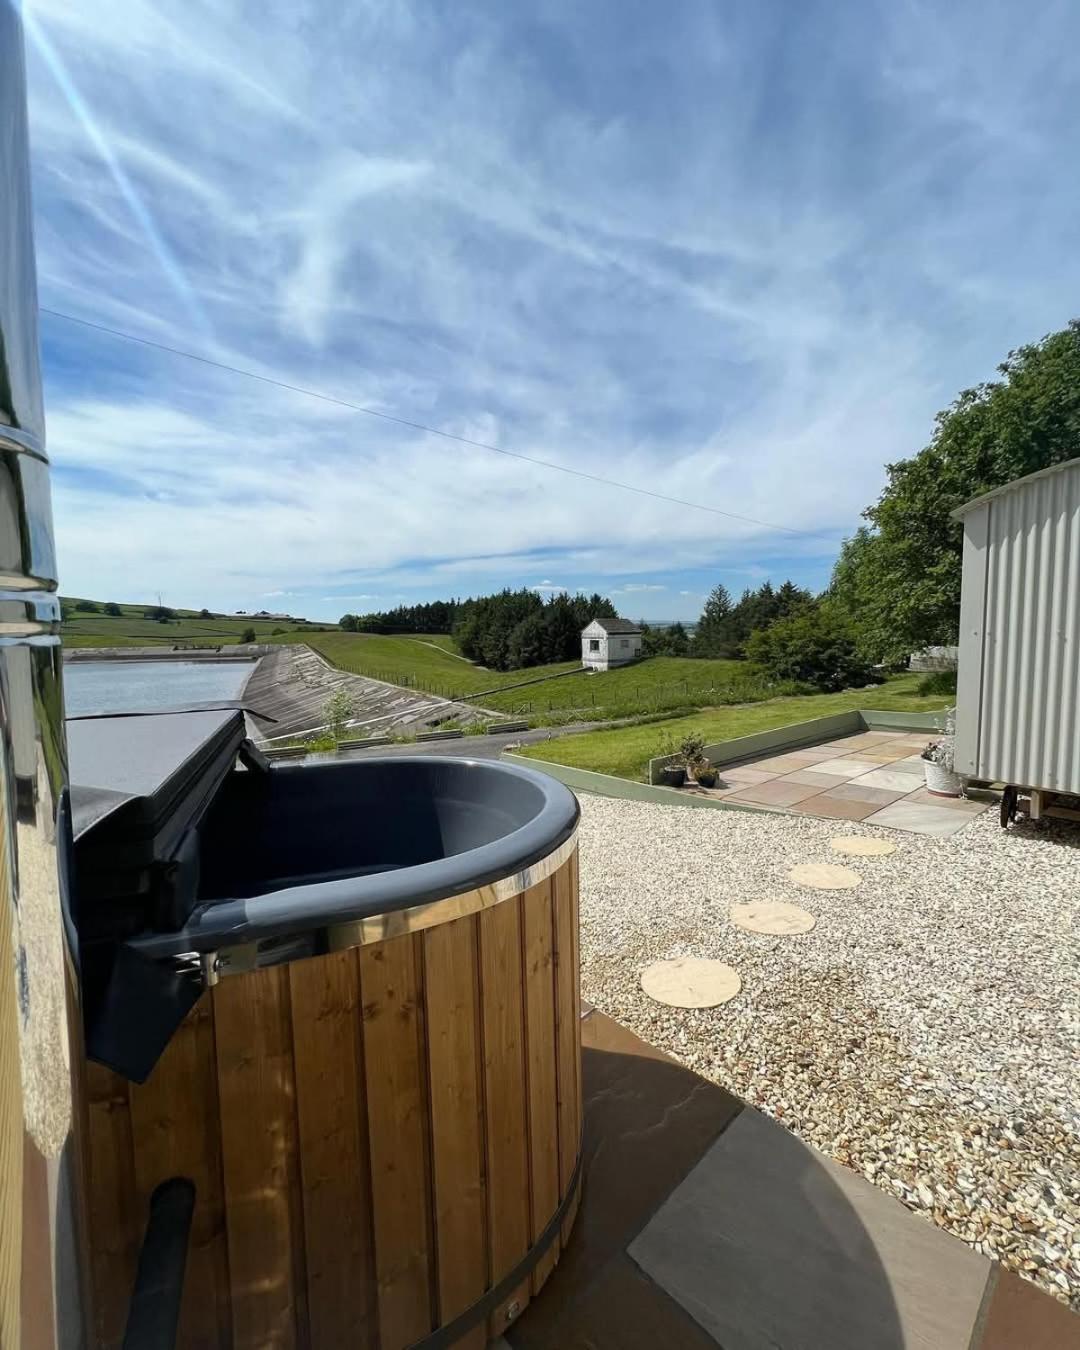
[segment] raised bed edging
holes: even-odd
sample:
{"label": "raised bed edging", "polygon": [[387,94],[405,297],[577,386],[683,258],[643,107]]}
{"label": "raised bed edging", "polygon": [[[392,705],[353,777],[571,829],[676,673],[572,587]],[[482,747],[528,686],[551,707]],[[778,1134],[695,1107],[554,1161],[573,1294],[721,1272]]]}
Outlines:
{"label": "raised bed edging", "polygon": [[[833,714],[705,746],[704,754],[712,764],[718,767],[731,763],[789,751],[826,740],[870,730],[885,730],[940,731],[944,724],[945,712],[895,712],[884,710],[864,710]],[[648,783],[655,786],[661,768],[677,759],[676,754],[649,759]],[[666,789],[677,793],[679,789]]]}
{"label": "raised bed edging", "polygon": [[723,799],[704,797],[679,789],[656,786],[503,751],[500,759],[546,773],[576,791],[620,799],[640,801],[663,805],[756,813],[773,813],[767,808],[748,803],[735,803]]}

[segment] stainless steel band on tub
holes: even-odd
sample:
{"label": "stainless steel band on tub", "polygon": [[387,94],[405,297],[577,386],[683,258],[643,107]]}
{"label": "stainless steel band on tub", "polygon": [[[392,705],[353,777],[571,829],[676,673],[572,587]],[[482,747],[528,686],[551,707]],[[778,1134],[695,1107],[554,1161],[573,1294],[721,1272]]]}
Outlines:
{"label": "stainless steel band on tub", "polygon": [[285,937],[221,947],[214,952],[184,953],[174,959],[179,963],[200,969],[206,986],[213,986],[220,978],[323,954],[370,945],[428,929],[493,907],[516,897],[554,875],[570,858],[577,847],[577,830],[542,859],[509,876],[459,894],[378,915],[317,927]]}

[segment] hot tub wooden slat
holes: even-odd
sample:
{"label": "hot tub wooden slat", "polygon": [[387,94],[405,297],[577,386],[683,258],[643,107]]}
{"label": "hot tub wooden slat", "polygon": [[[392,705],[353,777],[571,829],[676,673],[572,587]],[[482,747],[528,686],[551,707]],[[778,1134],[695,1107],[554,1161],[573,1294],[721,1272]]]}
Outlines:
{"label": "hot tub wooden slat", "polygon": [[[570,863],[554,876],[556,941],[555,961],[557,988],[556,1002],[558,1070],[560,1198],[566,1195],[574,1170],[580,1145],[581,1120],[580,1047],[580,998],[578,989],[577,908]],[[565,1244],[572,1228],[576,1209],[567,1214],[562,1227],[562,1239]]]}
{"label": "hot tub wooden slat", "polygon": [[[558,1135],[555,1013],[553,890],[550,878],[525,892],[522,903],[526,988],[525,993],[530,1165],[530,1241],[535,1243],[559,1201]],[[559,1258],[558,1240],[534,1269],[532,1285],[534,1295],[539,1291]]]}
{"label": "hot tub wooden slat", "polygon": [[133,1138],[140,1142],[133,1155],[140,1212],[145,1215],[153,1190],[163,1177],[184,1175],[194,1181],[200,1201],[193,1218],[178,1337],[182,1342],[197,1345],[214,1345],[231,1334],[230,1296],[218,1124],[219,1116],[212,1004],[207,999],[196,1006],[168,1046],[159,1071],[130,1095]]}
{"label": "hot tub wooden slat", "polygon": [[299,962],[289,967],[308,1293],[313,1346],[364,1346],[373,1344],[377,1318],[372,1237],[367,1118],[363,1105],[363,1044],[357,952],[345,951],[317,960]]}
{"label": "hot tub wooden slat", "polygon": [[90,1158],[89,1199],[92,1215],[91,1269],[95,1287],[102,1292],[94,1306],[97,1335],[104,1345],[119,1345],[125,1327],[127,1306],[124,1290],[130,1291],[141,1233],[140,1209],[135,1182],[132,1132],[127,1082],[99,1064],[86,1064],[87,1120]]}
{"label": "hot tub wooden slat", "polygon": [[[145,1085],[130,1085],[100,1066],[88,1066],[95,1309],[103,1350],[119,1347],[151,1192],[160,1181],[179,1173],[195,1180],[197,1195],[178,1348],[203,1350],[402,1350],[465,1310],[513,1269],[549,1224],[575,1168],[580,1121],[575,854],[556,875],[494,907],[404,937],[225,978],[191,1012]],[[549,1274],[560,1252],[559,1234],[533,1271],[457,1344],[473,1350],[505,1329],[508,1305],[524,1305]]]}
{"label": "hot tub wooden slat", "polygon": [[292,1045],[287,966],[260,971],[257,978],[225,980],[215,989],[215,1022],[225,1202],[228,1216],[228,1244],[235,1350],[265,1350],[307,1345],[306,1282],[304,1267]]}
{"label": "hot tub wooden slat", "polygon": [[[479,915],[483,1025],[484,1073],[487,1161],[487,1210],[489,1257],[489,1282],[493,1284],[524,1257],[530,1245],[529,1210],[529,1173],[524,1051],[524,1015],[522,930],[520,912],[516,905],[503,904]],[[489,1319],[490,1336],[500,1335],[508,1324],[507,1309],[515,1303],[519,1313],[529,1301],[529,1280],[525,1280],[505,1298]]]}
{"label": "hot tub wooden slat", "polygon": [[[482,1296],[487,1285],[484,1156],[481,1103],[481,1059],[477,919],[472,916],[429,929],[424,935],[424,979],[427,1021],[438,1306],[438,1325],[447,1324]],[[487,1343],[484,1325],[458,1342],[462,1350],[475,1350]]]}
{"label": "hot tub wooden slat", "polygon": [[420,942],[422,935],[411,935],[359,950],[363,1016],[366,1085],[379,1324],[381,1350],[394,1350],[421,1338],[433,1328],[430,1216],[428,1201],[431,1189]]}

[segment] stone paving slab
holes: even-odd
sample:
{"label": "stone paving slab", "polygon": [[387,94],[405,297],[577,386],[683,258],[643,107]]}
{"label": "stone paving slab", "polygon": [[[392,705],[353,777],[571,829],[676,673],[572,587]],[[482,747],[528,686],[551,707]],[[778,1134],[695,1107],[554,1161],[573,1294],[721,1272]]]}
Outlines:
{"label": "stone paving slab", "polygon": [[917,785],[912,783],[912,773],[892,767],[880,767],[860,776],[857,781],[861,786],[882,788],[896,791],[902,794],[912,791]]}
{"label": "stone paving slab", "polygon": [[947,837],[964,828],[973,817],[968,813],[956,811],[946,807],[901,799],[869,816],[863,818],[865,823],[906,830],[916,833],[936,837]]}
{"label": "stone paving slab", "polygon": [[829,791],[804,800],[788,808],[792,811],[826,818],[862,821],[880,809],[876,804],[842,799],[834,796]]}
{"label": "stone paving slab", "polygon": [[726,1350],[913,1350],[969,1350],[991,1263],[958,1240],[919,1219],[864,1178],[822,1156],[763,1114],[744,1110],[663,1205],[629,1249],[631,1257]]}
{"label": "stone paving slab", "polygon": [[831,774],[846,779],[853,778],[880,767],[873,761],[860,759],[854,756],[839,756],[822,762],[814,766],[816,772]]}
{"label": "stone paving slab", "polygon": [[749,785],[730,794],[732,800],[743,800],[749,802],[783,806],[792,805],[821,792],[820,787],[790,782],[782,777],[759,784]]}

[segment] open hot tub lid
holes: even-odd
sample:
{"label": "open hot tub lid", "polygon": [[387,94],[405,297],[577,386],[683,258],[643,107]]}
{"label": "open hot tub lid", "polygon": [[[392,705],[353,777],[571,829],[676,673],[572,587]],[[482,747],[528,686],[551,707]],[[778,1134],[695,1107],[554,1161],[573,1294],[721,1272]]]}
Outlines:
{"label": "open hot tub lid", "polygon": [[212,796],[234,763],[245,734],[244,714],[236,709],[201,709],[188,711],[74,718],[67,723],[70,771],[73,834],[84,855],[97,847],[93,834],[107,835],[109,848],[127,856],[126,861],[149,860],[161,857],[184,832]]}

